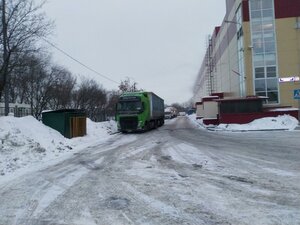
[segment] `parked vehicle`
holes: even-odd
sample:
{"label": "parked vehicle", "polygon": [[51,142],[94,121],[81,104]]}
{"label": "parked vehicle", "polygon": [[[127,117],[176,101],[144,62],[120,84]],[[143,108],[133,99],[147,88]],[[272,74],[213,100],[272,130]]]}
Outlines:
{"label": "parked vehicle", "polygon": [[196,113],[196,108],[190,108],[187,110],[187,114],[190,115]]}
{"label": "parked vehicle", "polygon": [[186,114],[186,112],[182,111],[180,113],[179,111],[179,116],[185,116]]}
{"label": "parked vehicle", "polygon": [[177,115],[177,109],[173,107],[169,107],[165,108],[165,119],[171,119],[176,117]]}
{"label": "parked vehicle", "polygon": [[172,115],[170,111],[165,111],[164,116],[165,119],[172,119]]}
{"label": "parked vehicle", "polygon": [[155,94],[151,92],[128,92],[122,94],[119,98],[116,109],[116,119],[119,131],[124,132],[130,132],[148,130],[164,125],[164,100]]}

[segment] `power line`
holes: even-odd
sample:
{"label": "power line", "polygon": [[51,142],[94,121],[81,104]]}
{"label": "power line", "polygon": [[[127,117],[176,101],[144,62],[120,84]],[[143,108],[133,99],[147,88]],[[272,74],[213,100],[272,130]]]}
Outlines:
{"label": "power line", "polygon": [[66,52],[58,47],[57,46],[46,39],[44,38],[42,38],[42,39],[54,48],[62,53],[66,56],[68,57],[82,66],[98,75],[114,83],[118,84],[120,83],[100,73],[93,69],[76,59]]}

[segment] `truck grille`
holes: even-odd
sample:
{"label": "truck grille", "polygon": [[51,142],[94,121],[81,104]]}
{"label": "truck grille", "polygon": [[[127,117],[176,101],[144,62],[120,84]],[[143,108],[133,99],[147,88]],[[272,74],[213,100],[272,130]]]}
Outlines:
{"label": "truck grille", "polygon": [[122,130],[136,130],[138,125],[138,118],[136,117],[121,117],[120,120],[120,125]]}

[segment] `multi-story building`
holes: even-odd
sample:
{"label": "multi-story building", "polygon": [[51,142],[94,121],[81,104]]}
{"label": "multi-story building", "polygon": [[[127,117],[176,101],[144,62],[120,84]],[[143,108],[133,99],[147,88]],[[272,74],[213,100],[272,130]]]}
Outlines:
{"label": "multi-story building", "polygon": [[[268,97],[265,103],[268,106],[289,106],[298,107],[298,102],[293,98],[294,90],[300,88],[300,82],[297,80],[300,75],[300,0],[226,0],[226,14],[221,26],[216,27],[208,42],[205,59],[204,59],[194,87],[194,102],[200,101],[204,96],[211,95],[211,93],[223,93],[225,98],[235,97],[258,96],[264,96]],[[279,82],[282,78],[289,78],[289,82]]]}

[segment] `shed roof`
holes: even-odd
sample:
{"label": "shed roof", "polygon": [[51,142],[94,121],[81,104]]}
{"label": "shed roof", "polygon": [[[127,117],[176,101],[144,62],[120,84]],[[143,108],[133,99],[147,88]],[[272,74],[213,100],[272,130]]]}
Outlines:
{"label": "shed roof", "polygon": [[82,109],[61,109],[57,110],[46,110],[42,112],[42,114],[47,113],[84,113],[86,112]]}

